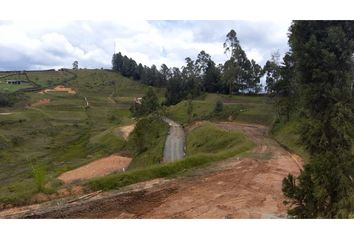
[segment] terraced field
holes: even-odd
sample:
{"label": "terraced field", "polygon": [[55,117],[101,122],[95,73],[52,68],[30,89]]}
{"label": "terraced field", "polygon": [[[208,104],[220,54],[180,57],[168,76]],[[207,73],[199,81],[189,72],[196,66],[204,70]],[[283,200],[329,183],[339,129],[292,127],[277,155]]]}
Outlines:
{"label": "terraced field", "polygon": [[[113,72],[101,70],[80,70],[74,73],[78,76],[64,84],[76,93],[71,93],[63,91],[41,91],[24,93],[27,99],[11,108],[1,108],[0,123],[0,203],[4,204],[25,202],[31,199],[37,192],[37,187],[33,174],[33,169],[40,168],[44,171],[47,192],[52,193],[62,185],[56,178],[59,174],[99,158],[125,150],[126,140],[114,131],[118,127],[134,123],[129,110],[130,105],[135,97],[141,97],[146,91],[147,87]],[[51,89],[58,83],[62,84],[62,80],[72,75],[65,72],[36,72],[27,74],[42,86]],[[157,89],[156,91],[162,99],[163,90]]]}

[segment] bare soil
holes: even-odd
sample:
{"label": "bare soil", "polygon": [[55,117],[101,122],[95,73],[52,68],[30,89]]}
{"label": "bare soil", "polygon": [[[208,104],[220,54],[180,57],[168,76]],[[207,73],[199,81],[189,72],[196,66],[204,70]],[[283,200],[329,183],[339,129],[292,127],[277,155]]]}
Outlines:
{"label": "bare soil", "polygon": [[[287,208],[283,205],[284,197],[281,190],[282,181],[289,173],[298,175],[303,164],[302,158],[287,151],[268,136],[268,128],[264,126],[251,124],[244,124],[233,122],[215,123],[215,125],[228,131],[242,131],[258,145],[252,152],[241,157],[235,157],[222,161],[212,163],[205,167],[188,171],[181,176],[174,179],[157,179],[128,186],[120,190],[100,193],[91,198],[73,203],[63,201],[59,203],[47,203],[40,206],[27,207],[27,211],[23,208],[10,212],[0,212],[0,218],[283,218],[287,216]],[[266,161],[262,156],[264,155],[270,156]]]}
{"label": "bare soil", "polygon": [[51,89],[46,89],[40,92],[40,93],[44,94],[42,93],[55,92],[66,92],[70,94],[76,94],[76,91],[71,88],[63,86],[64,85],[59,85]]}
{"label": "bare soil", "polygon": [[119,155],[115,154],[96,160],[88,164],[73,170],[63,173],[57,178],[61,180],[65,183],[70,183],[76,180],[84,180],[106,175],[110,173],[118,171],[122,171],[128,167],[132,159],[128,157],[124,157]]}
{"label": "bare soil", "polygon": [[118,128],[118,132],[122,137],[123,135],[124,139],[128,139],[128,138],[130,134],[135,128],[135,124],[130,124],[132,125],[129,125]]}
{"label": "bare soil", "polygon": [[50,100],[51,99],[43,98],[45,99],[40,99],[40,100],[32,104],[31,103],[31,107],[37,107],[43,105],[49,104]]}

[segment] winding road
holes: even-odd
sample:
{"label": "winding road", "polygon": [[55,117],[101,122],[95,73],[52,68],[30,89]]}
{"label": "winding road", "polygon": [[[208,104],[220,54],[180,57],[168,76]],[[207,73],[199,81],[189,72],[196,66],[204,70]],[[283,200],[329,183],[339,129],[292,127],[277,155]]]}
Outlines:
{"label": "winding road", "polygon": [[185,139],[185,135],[182,126],[172,120],[167,118],[163,118],[164,121],[169,124],[170,127],[168,135],[166,139],[164,150],[164,155],[163,162],[170,162],[181,159],[183,158],[185,154],[184,149]]}

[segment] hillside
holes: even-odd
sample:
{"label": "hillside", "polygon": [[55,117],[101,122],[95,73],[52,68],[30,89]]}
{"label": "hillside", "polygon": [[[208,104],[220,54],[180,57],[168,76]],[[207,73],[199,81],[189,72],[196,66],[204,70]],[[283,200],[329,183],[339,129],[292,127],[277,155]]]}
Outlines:
{"label": "hillside", "polygon": [[[205,94],[197,98],[182,101],[175,105],[164,107],[160,113],[183,125],[186,136],[185,157],[178,161],[162,164],[164,144],[168,130],[167,124],[155,115],[137,122],[129,110],[136,97],[142,97],[149,87],[124,77],[112,71],[98,70],[79,70],[74,72],[76,78],[55,82],[44,81],[49,73],[37,73],[38,84],[43,84],[43,88],[37,91],[25,92],[23,99],[12,107],[2,108],[0,119],[1,154],[2,168],[0,174],[2,184],[0,190],[0,201],[6,209],[14,205],[24,205],[39,202],[51,201],[78,202],[80,207],[81,199],[101,198],[100,191],[109,191],[102,193],[116,199],[115,193],[128,190],[127,198],[135,197],[129,191],[146,191],[140,186],[149,186],[152,195],[147,197],[167,199],[180,207],[162,212],[157,208],[151,212],[134,212],[130,217],[138,216],[151,217],[226,217],[270,217],[284,217],[287,209],[282,205],[281,182],[288,172],[297,173],[302,164],[296,155],[290,154],[268,136],[274,120],[274,114],[271,99],[263,96],[234,96],[218,94]],[[97,204],[105,204],[109,211],[75,214],[76,208],[72,208],[73,213],[68,215],[56,215],[45,203],[42,210],[51,212],[48,217],[106,217],[117,216],[124,217],[124,211],[113,210],[111,205],[101,200]],[[190,188],[193,181],[199,190],[195,192],[194,201],[180,205],[184,195],[174,195],[170,183],[176,189]],[[232,194],[238,194],[244,200],[238,203],[232,203],[233,208],[238,208],[247,203],[249,208],[243,212],[233,210],[226,214],[224,208],[232,207],[227,202],[232,200]],[[200,210],[188,213],[186,207],[197,207],[201,202],[215,212],[204,212]],[[153,88],[161,103],[164,101],[164,88]],[[208,199],[226,191],[230,193],[214,203]],[[131,204],[125,201],[126,206],[140,203],[149,208],[149,203],[132,200]],[[258,182],[258,178],[272,178],[271,182]],[[221,111],[215,111],[218,100],[223,106]],[[205,187],[215,186],[212,193]],[[246,179],[242,180],[243,172],[248,172]],[[241,185],[234,185],[234,181],[240,181]],[[130,129],[127,134],[122,129]],[[168,205],[160,205],[163,210]],[[31,206],[23,208],[31,210]]]}
{"label": "hillside", "polygon": [[[59,80],[45,72],[27,73],[40,85],[49,88],[34,92],[26,92],[23,100],[12,107],[1,108],[0,123],[0,157],[1,161],[0,180],[1,184],[0,191],[0,202],[7,203],[23,203],[36,193],[36,185],[33,179],[33,168],[44,169],[47,186],[46,191],[53,194],[61,184],[56,178],[59,174],[104,156],[123,150],[126,143],[125,139],[117,133],[117,128],[130,124],[134,122],[130,114],[129,108],[135,97],[141,97],[146,91],[147,87],[113,72],[101,70],[80,70],[75,72],[76,77],[66,82],[63,79]],[[55,85],[64,83],[60,80],[64,81],[65,87],[57,88],[51,91]],[[155,89],[162,99],[163,89]]]}

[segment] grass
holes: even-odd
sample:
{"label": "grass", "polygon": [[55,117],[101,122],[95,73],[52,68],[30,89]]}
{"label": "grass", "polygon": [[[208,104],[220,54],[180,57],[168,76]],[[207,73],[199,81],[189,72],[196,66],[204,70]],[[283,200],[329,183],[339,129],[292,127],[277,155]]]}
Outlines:
{"label": "grass", "polygon": [[211,123],[204,123],[197,127],[187,134],[187,140],[186,151],[187,156],[192,156],[190,155],[205,153],[205,154],[213,152],[219,152],[225,149],[228,149],[241,144],[247,141],[246,137],[242,134],[238,132],[229,132],[220,129],[216,127]]}
{"label": "grass", "polygon": [[[274,120],[274,113],[272,105],[269,99],[264,96],[235,96],[212,94],[205,94],[204,99],[192,100],[193,109],[191,119],[188,115],[188,101],[183,101],[173,106],[167,107],[167,116],[176,121],[182,124],[185,124],[191,121],[198,120],[207,120],[211,119],[222,120],[226,120],[230,119],[242,122],[254,123],[269,126],[271,126]],[[220,99],[224,104],[224,111],[217,116],[213,113],[216,102]]]}
{"label": "grass", "polygon": [[[206,124],[201,127],[193,130],[189,133],[189,142],[186,146],[192,146],[196,143],[199,143],[200,147],[195,147],[189,150],[187,149],[187,155],[183,160],[162,164],[156,164],[146,168],[137,169],[123,173],[117,173],[88,181],[87,184],[92,190],[106,190],[115,189],[135,183],[152,179],[173,176],[186,170],[201,166],[241,154],[252,149],[255,145],[254,143],[241,133],[236,132],[231,134],[225,131],[218,129],[210,124]],[[202,134],[210,131],[214,132],[209,135],[218,135],[223,139],[224,143],[228,144],[229,148],[222,148],[220,142],[215,141],[211,144],[215,151],[209,152],[206,151],[203,145],[203,141],[194,138]]]}
{"label": "grass", "polygon": [[[14,79],[27,81],[27,78],[23,74],[4,77],[0,79],[0,92],[13,92],[17,91],[21,89],[25,89],[35,87],[35,83],[40,87],[45,88],[64,83],[69,80],[75,78],[75,74],[70,71],[37,71],[26,71],[27,75],[29,79],[33,83],[23,83],[18,85],[14,84],[7,84],[4,80]],[[0,77],[8,75],[11,73],[0,72]]]}
{"label": "grass", "polygon": [[141,119],[137,124],[134,130],[129,137],[128,143],[128,147],[134,154],[133,160],[129,166],[129,170],[149,167],[150,165],[158,164],[162,161],[163,157],[164,146],[169,128],[168,124],[161,120],[161,118],[154,116],[152,116],[147,118]]}
{"label": "grass", "polygon": [[26,88],[33,87],[33,85],[28,83],[18,84],[8,84],[5,82],[0,82],[0,92],[14,92],[18,90]]}
{"label": "grass", "polygon": [[[0,112],[11,112],[11,115],[0,115],[0,202],[13,203],[23,203],[37,192],[37,188],[31,166],[34,161],[46,169],[46,182],[53,182],[60,173],[77,167],[99,158],[121,151],[126,151],[127,143],[121,136],[115,133],[115,129],[121,126],[133,123],[134,119],[130,116],[129,107],[135,97],[143,95],[147,86],[123,77],[117,73],[101,70],[80,70],[76,72],[78,78],[68,81],[66,85],[76,90],[77,94],[72,95],[67,93],[53,92],[42,94],[35,92],[24,93],[26,97],[22,102],[12,107],[2,108]],[[49,104],[31,108],[27,107],[43,98],[51,99]],[[44,85],[46,84],[44,75],[36,82]],[[88,99],[90,105],[89,109],[84,108],[85,103],[84,96]],[[161,98],[164,94],[162,89],[155,89]],[[117,90],[117,95],[112,97],[113,88]],[[34,74],[30,76],[35,78]]]}
{"label": "grass", "polygon": [[272,134],[275,139],[284,146],[292,151],[296,152],[298,154],[307,162],[309,158],[309,154],[308,153],[302,145],[300,141],[299,130],[298,130],[300,126],[297,120],[295,120],[295,119],[285,123],[283,122],[276,122],[272,130]]}

